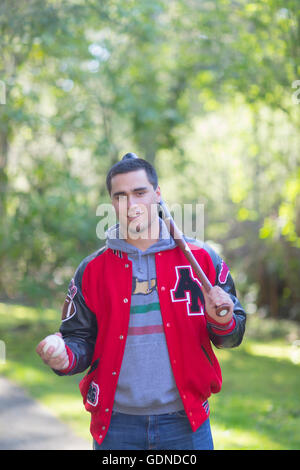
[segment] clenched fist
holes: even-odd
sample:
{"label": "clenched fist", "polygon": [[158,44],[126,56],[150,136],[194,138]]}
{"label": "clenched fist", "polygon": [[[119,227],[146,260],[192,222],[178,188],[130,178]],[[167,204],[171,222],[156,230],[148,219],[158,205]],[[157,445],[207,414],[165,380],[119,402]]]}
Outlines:
{"label": "clenched fist", "polygon": [[[208,294],[203,288],[204,299],[205,298],[206,311],[207,315],[213,319],[216,322],[220,324],[225,324],[229,322],[232,318],[234,305],[231,298],[221,287],[217,286],[213,286]],[[219,307],[225,303],[228,307],[228,313],[224,316],[218,316],[216,310]]]}
{"label": "clenched fist", "polygon": [[[37,346],[36,351],[44,362],[46,364],[53,369],[57,370],[61,370],[66,369],[69,365],[69,361],[67,352],[65,347],[62,353],[56,356],[55,354],[56,348],[51,345],[46,349],[45,347],[47,342],[45,337]],[[58,336],[62,338],[61,333],[54,333]]]}

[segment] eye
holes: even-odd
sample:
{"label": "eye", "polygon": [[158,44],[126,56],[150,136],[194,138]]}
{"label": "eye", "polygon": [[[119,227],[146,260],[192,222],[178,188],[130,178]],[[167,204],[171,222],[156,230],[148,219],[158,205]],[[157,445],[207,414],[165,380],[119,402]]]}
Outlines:
{"label": "eye", "polygon": [[122,200],[126,201],[127,197],[122,194],[116,194],[115,196],[114,194],[114,199],[117,201],[124,201]]}

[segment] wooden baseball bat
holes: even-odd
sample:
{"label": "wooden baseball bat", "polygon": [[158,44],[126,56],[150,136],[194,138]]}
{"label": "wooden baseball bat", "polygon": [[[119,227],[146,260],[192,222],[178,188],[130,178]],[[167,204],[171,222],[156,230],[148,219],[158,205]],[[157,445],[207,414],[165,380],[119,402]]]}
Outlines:
{"label": "wooden baseball bat", "polygon": [[[192,253],[188,245],[185,240],[183,235],[177,227],[166,205],[162,199],[160,204],[163,214],[163,218],[169,231],[175,242],[183,252],[187,260],[189,261],[197,276],[207,293],[209,293],[212,287],[212,285]],[[229,312],[230,308],[229,304],[224,304],[220,306],[216,306],[216,312],[218,316],[223,317]],[[122,160],[136,159],[140,158],[136,154],[132,153],[128,153],[123,156]]]}

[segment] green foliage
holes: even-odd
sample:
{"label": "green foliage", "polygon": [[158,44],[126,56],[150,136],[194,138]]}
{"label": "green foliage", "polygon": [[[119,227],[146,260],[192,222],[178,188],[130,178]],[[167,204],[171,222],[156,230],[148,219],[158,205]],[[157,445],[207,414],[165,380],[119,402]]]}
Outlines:
{"label": "green foliage", "polygon": [[[73,275],[76,263],[80,263],[83,252],[90,253],[96,248],[95,243],[96,236],[95,231],[96,220],[88,188],[83,186],[80,180],[71,175],[68,168],[50,157],[35,162],[35,167],[30,169],[30,176],[26,174],[25,168],[22,176],[30,178],[30,193],[23,191],[15,191],[9,201],[7,222],[9,235],[6,248],[10,254],[3,279],[7,279],[7,292],[12,296],[18,291],[26,293],[26,300],[31,302],[37,299],[47,299],[59,289],[64,289]],[[13,272],[17,269],[18,276],[13,276]],[[7,259],[4,252],[2,256]]]}

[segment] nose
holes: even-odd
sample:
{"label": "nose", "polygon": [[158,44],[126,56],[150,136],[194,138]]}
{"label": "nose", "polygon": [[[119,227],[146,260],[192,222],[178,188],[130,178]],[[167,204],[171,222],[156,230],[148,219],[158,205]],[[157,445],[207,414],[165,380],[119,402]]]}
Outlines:
{"label": "nose", "polygon": [[132,195],[128,195],[130,196],[127,196],[127,207],[128,209],[135,205],[134,197]]}
{"label": "nose", "polygon": [[128,195],[127,198],[127,207],[128,211],[132,211],[138,208],[139,206],[137,202],[136,197],[135,195]]}

